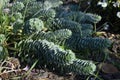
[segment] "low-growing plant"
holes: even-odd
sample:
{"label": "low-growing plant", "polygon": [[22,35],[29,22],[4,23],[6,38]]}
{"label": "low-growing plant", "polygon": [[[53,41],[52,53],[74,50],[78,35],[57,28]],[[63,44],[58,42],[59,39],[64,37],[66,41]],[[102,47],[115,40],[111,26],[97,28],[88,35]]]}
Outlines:
{"label": "low-growing plant", "polygon": [[[96,71],[96,66],[92,61],[88,60],[82,60],[80,59],[75,55],[81,53],[82,51],[86,52],[83,54],[90,53],[91,53],[95,51],[99,51],[104,52],[104,50],[109,48],[111,44],[111,42],[109,39],[105,39],[96,37],[93,37],[93,34],[96,33],[96,27],[95,25],[101,20],[101,16],[96,14],[88,13],[77,10],[70,9],[68,10],[65,9],[62,1],[60,0],[47,0],[43,1],[29,0],[17,0],[13,2],[11,6],[7,6],[11,4],[10,3],[3,0],[3,3],[7,3],[5,5],[1,7],[1,12],[2,16],[0,16],[1,21],[0,22],[0,32],[1,36],[3,34],[7,38],[6,43],[7,44],[4,44],[5,48],[8,50],[9,56],[15,55],[13,56],[17,57],[16,56],[20,58],[21,62],[27,62],[28,64],[32,64],[38,59],[40,64],[37,65],[43,65],[41,64],[48,65],[52,65],[51,67],[56,69],[60,69],[63,72],[73,72],[77,74],[86,75],[94,74],[95,69]],[[10,10],[7,13],[2,11],[6,9]],[[1,43],[3,39],[0,39]],[[5,20],[4,18],[5,15]],[[78,52],[80,53],[75,53]],[[5,58],[0,58],[3,59]]]}

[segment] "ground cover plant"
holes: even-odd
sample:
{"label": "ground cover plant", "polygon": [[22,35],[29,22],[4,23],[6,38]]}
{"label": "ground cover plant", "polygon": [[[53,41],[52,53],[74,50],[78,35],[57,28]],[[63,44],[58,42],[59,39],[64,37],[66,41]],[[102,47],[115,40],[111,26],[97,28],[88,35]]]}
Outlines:
{"label": "ground cover plant", "polygon": [[[72,73],[80,75],[94,76],[94,77],[99,79],[99,77],[95,75],[97,70],[96,66],[98,62],[102,62],[103,61],[108,57],[109,49],[112,45],[112,41],[107,38],[102,38],[98,37],[96,26],[102,18],[101,16],[96,14],[85,12],[79,10],[79,6],[78,8],[77,5],[68,4],[70,5],[64,5],[62,0],[44,0],[40,1],[32,0],[15,0],[11,4],[9,0],[1,0],[0,13],[0,56],[1,64],[1,70],[0,74],[1,74],[8,70],[15,71],[11,69],[18,69],[20,66],[15,67],[11,67],[10,69],[6,68],[9,66],[9,60],[13,62],[17,61],[17,65],[23,64],[22,67],[28,65],[32,66],[30,70],[35,66],[38,68],[43,67],[41,68],[46,67],[49,69],[55,70],[59,73],[64,75],[66,73]],[[11,60],[12,59],[8,57],[16,57],[20,60],[20,64],[19,61],[15,59],[15,61]],[[2,69],[3,66],[6,66],[4,70],[4,68]],[[23,76],[18,78],[23,79]],[[8,77],[6,78],[10,78],[12,77]],[[26,77],[25,75],[24,78]]]}

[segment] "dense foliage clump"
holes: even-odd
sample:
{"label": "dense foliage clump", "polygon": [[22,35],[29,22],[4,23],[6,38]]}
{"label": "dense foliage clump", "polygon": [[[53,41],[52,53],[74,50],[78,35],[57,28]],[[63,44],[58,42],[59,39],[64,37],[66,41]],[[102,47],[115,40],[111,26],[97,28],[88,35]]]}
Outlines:
{"label": "dense foliage clump", "polygon": [[[10,55],[14,55],[21,58],[21,62],[27,61],[27,63],[31,62],[37,59],[38,59],[40,63],[45,62],[43,63],[47,65],[52,64],[51,68],[52,67],[58,69],[58,67],[61,71],[72,72],[73,72],[77,74],[81,74],[85,75],[94,74],[95,69],[96,71],[96,66],[92,61],[88,60],[82,60],[80,59],[75,55],[81,53],[82,51],[86,52],[84,54],[96,51],[103,51],[104,53],[104,50],[109,48],[112,42],[108,39],[106,39],[95,37],[92,35],[96,33],[96,27],[95,25],[101,20],[101,16],[96,14],[82,12],[78,10],[73,10],[73,8],[68,10],[64,8],[63,2],[60,0],[47,0],[43,1],[29,0],[17,0],[12,3],[12,6],[2,6],[1,11],[2,11],[7,8],[9,9],[9,13],[3,12],[0,13],[3,15],[8,19],[1,18],[0,28],[2,29],[0,32],[1,36],[3,35],[2,34],[9,39],[3,40],[7,43],[3,47],[9,51],[10,51]],[[2,45],[0,44],[1,49],[0,50],[0,56],[2,60]],[[9,27],[10,28],[4,31],[1,31],[4,30],[5,26]],[[5,25],[2,23],[4,22],[8,23]],[[0,38],[1,43],[3,39]],[[17,35],[18,39],[15,38]],[[9,43],[11,44],[13,45],[9,45]],[[5,3],[4,0],[3,3]],[[7,20],[8,22],[5,21]],[[8,47],[13,47],[11,48]],[[80,52],[78,53],[75,52]],[[37,64],[40,65],[42,64]]]}

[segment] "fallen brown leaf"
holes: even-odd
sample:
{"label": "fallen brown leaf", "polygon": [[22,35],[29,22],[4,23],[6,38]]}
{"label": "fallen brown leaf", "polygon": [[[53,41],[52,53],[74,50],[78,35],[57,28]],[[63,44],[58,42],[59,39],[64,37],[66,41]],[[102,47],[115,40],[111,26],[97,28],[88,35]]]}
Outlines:
{"label": "fallen brown leaf", "polygon": [[98,66],[101,71],[102,69],[102,72],[107,73],[111,73],[111,74],[119,72],[118,70],[114,65],[106,63],[100,63]]}

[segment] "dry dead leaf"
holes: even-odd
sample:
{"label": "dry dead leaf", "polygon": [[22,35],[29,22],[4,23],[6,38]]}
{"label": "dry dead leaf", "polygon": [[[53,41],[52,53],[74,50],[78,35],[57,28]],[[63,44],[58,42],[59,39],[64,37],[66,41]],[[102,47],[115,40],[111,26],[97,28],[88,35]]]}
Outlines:
{"label": "dry dead leaf", "polygon": [[9,57],[11,58],[8,58],[8,60],[11,64],[10,63],[11,67],[11,68],[16,69],[18,69],[20,67],[20,63],[18,59],[13,57]]}
{"label": "dry dead leaf", "polygon": [[7,73],[2,73],[0,76],[0,78],[4,79],[8,79],[9,78],[9,74]]}
{"label": "dry dead leaf", "polygon": [[102,72],[107,73],[111,73],[111,74],[119,72],[118,70],[114,65],[106,63],[100,63],[98,66],[101,71],[102,69]]}

